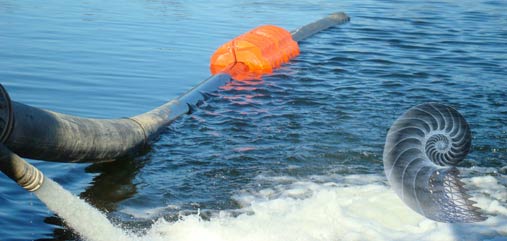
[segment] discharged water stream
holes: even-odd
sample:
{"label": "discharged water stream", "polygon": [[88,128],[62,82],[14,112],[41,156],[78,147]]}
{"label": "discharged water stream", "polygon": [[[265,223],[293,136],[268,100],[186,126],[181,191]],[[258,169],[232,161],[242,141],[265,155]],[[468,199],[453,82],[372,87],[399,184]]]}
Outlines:
{"label": "discharged water stream", "polygon": [[125,241],[129,241],[131,240],[121,229],[116,227],[109,221],[105,215],[83,200],[75,196],[52,180],[46,177],[44,183],[39,190],[34,193],[41,201],[45,203],[48,208],[65,220],[66,224],[72,228],[87,241],[104,241],[108,240]]}
{"label": "discharged water stream", "polygon": [[[143,157],[91,165],[28,160],[66,190],[49,181],[37,194],[54,213],[4,175],[0,175],[0,241],[91,241],[104,240],[189,241],[236,241],[415,240],[455,241],[460,240],[506,240],[507,227],[507,1],[490,0],[382,1],[377,0],[309,1],[145,1],[33,1],[1,0],[0,8],[0,81],[15,101],[67,114],[96,118],[114,118],[137,115],[178,96],[209,76],[209,60],[217,47],[256,26],[272,24],[291,30],[336,11],[344,11],[352,18],[350,23],[321,33],[300,44],[300,55],[275,73],[253,83],[233,82],[211,95],[199,110],[172,123]],[[470,193],[489,217],[487,221],[473,224],[444,224],[425,219],[405,206],[387,184],[383,168],[382,155],[387,131],[394,121],[409,108],[425,102],[437,102],[452,106],[469,122],[473,134],[472,150],[459,169]]]}

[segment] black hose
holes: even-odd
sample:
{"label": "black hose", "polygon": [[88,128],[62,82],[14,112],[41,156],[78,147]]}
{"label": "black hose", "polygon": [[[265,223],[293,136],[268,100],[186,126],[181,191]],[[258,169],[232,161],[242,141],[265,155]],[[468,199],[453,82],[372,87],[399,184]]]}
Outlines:
{"label": "black hose", "polygon": [[[15,153],[27,158],[51,161],[68,162],[98,162],[136,155],[146,147],[156,137],[163,128],[181,115],[189,113],[204,100],[206,92],[214,91],[231,80],[230,75],[222,73],[212,76],[178,98],[150,111],[143,114],[128,118],[114,119],[101,119],[83,118],[54,112],[33,107],[10,100],[6,91],[0,84],[0,142]],[[330,27],[347,22],[349,18],[345,13],[334,13],[320,20],[293,31],[292,35],[294,40],[299,41]]]}
{"label": "black hose", "polygon": [[350,17],[346,15],[346,14],[342,12],[337,12],[339,13],[335,13],[328,15],[328,16],[317,21],[304,26],[291,32],[294,41],[298,42],[303,40],[311,36],[328,28],[342,24],[350,21]]}
{"label": "black hose", "polygon": [[0,85],[0,107],[6,106],[0,112],[0,138],[9,149],[23,157],[42,160],[68,162],[93,162],[116,159],[122,157],[136,155],[154,139],[164,127],[180,116],[189,112],[206,98],[203,93],[213,91],[231,80],[228,74],[219,74],[211,77],[178,98],[148,112],[130,118],[112,119],[101,119],[83,118],[54,112],[33,107],[13,101],[11,102],[5,89]]}

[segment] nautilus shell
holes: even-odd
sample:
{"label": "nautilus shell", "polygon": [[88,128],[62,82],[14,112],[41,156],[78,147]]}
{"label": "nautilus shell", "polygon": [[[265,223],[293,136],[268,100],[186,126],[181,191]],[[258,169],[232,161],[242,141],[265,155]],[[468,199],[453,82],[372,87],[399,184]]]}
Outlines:
{"label": "nautilus shell", "polygon": [[392,188],[397,194],[410,208],[424,216],[435,221],[453,223],[476,222],[487,219],[479,213],[480,209],[474,206],[475,202],[471,200],[458,176],[459,172],[456,165],[465,158],[471,147],[471,134],[468,124],[462,115],[452,108],[442,104],[434,103],[426,103],[414,107],[410,109],[395,121],[387,135],[383,156],[384,168],[387,177]]}

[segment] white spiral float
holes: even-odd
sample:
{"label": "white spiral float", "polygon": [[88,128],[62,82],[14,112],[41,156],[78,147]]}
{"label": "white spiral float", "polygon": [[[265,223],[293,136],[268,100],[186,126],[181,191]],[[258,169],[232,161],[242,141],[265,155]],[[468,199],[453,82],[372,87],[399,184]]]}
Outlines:
{"label": "white spiral float", "polygon": [[411,108],[394,122],[387,135],[383,157],[384,169],[390,184],[399,197],[413,210],[432,220],[451,223],[465,223],[482,221],[487,219],[479,213],[479,208],[474,206],[475,202],[470,200],[463,183],[458,179],[459,172],[456,165],[465,158],[471,148],[471,133],[468,124],[462,115],[454,109],[445,105],[436,103],[426,103]]}

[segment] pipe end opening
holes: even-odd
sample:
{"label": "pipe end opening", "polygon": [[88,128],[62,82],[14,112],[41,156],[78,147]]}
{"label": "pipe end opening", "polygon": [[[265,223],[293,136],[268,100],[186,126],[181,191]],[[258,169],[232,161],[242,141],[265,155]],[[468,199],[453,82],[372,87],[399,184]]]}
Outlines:
{"label": "pipe end opening", "polygon": [[12,130],[13,124],[13,117],[12,104],[9,96],[5,88],[0,83],[0,143],[5,143],[8,138]]}

